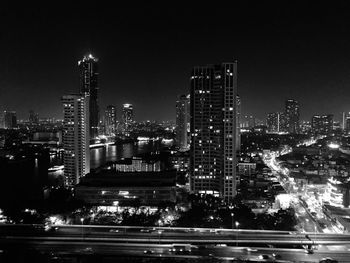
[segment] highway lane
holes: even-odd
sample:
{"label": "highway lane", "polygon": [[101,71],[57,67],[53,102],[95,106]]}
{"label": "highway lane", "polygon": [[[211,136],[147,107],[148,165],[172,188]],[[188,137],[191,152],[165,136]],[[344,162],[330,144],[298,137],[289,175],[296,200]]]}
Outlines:
{"label": "highway lane", "polygon": [[[69,241],[57,242],[49,241],[32,243],[30,247],[53,256],[82,255],[126,256],[160,257],[198,258],[214,258],[231,260],[235,259],[248,260],[254,260],[262,262],[267,260],[262,260],[260,255],[265,255],[275,262],[316,262],[325,257],[331,257],[341,262],[350,262],[350,252],[346,251],[341,252],[317,251],[313,254],[306,254],[304,250],[300,249],[257,248],[221,246],[202,246],[192,247],[190,251],[170,251],[173,245],[143,244],[89,243],[88,244],[79,242]],[[272,255],[277,253],[277,257]]]}
{"label": "highway lane", "polygon": [[[211,242],[215,243],[220,242],[236,242],[236,238],[240,242],[251,242],[256,243],[260,242],[273,243],[282,243],[305,244],[316,243],[327,244],[327,242],[342,244],[350,243],[350,234],[326,234],[322,233],[316,234],[314,232],[308,233],[286,232],[281,233],[270,231],[265,232],[263,231],[228,230],[218,229],[193,229],[182,230],[167,228],[136,228],[110,227],[106,226],[102,227],[88,226],[81,227],[77,226],[59,226],[56,231],[46,231],[35,228],[34,230],[29,226],[13,226],[0,226],[0,236],[5,237],[27,236],[28,237],[59,237],[76,238],[80,239],[85,238],[97,238],[119,240],[131,240],[149,242],[156,239],[160,242],[168,242],[168,240],[198,240],[198,242]],[[148,232],[140,232],[142,231],[150,231]]]}

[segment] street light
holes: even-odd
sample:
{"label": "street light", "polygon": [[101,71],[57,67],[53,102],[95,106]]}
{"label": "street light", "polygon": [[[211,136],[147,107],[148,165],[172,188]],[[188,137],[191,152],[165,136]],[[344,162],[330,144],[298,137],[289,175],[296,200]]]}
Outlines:
{"label": "street light", "polygon": [[233,225],[233,219],[234,213],[231,213],[231,228],[233,229],[234,228]]}
{"label": "street light", "polygon": [[237,231],[239,224],[239,222],[237,221],[235,221],[236,231],[236,246],[238,246],[238,229]]}
{"label": "street light", "polygon": [[82,225],[81,224],[82,228],[82,239],[84,239],[83,225],[84,219],[85,218],[81,218],[80,220]]}

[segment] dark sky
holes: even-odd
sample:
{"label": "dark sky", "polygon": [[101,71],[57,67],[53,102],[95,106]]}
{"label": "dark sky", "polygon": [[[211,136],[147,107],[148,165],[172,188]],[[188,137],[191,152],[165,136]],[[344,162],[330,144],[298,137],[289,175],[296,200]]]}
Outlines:
{"label": "dark sky", "polygon": [[134,1],[129,7],[116,5],[114,0],[91,4],[85,1],[77,5],[63,5],[33,6],[17,8],[2,6],[0,10],[0,110],[17,110],[19,118],[28,118],[28,109],[39,112],[40,116],[62,118],[61,96],[78,91],[78,75],[77,62],[86,52],[91,52],[99,58],[100,76],[100,105],[103,110],[107,104],[117,105],[119,117],[122,102],[133,103],[137,120],[153,119],[158,120],[175,119],[175,103],[177,95],[189,92],[189,74],[193,66],[231,61],[235,57],[238,61],[238,91],[241,96],[243,113],[255,115],[259,118],[264,118],[268,112],[282,110],[285,98],[293,98],[300,101],[302,119],[309,119],[312,114],[331,113],[338,115],[342,111],[350,111],[350,8],[338,0],[322,5],[314,1],[281,1],[277,2],[263,1],[252,1],[245,5],[232,1],[233,5],[226,5],[217,1],[208,2],[202,1],[195,5],[176,5],[176,1],[164,1],[163,5],[149,1],[142,5]]}

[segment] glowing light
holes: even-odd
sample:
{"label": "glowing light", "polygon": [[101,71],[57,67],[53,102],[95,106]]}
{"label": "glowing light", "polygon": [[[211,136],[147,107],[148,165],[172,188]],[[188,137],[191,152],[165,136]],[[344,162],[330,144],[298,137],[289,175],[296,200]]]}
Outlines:
{"label": "glowing light", "polygon": [[335,143],[332,143],[328,144],[328,147],[332,149],[337,149],[341,146],[340,145]]}

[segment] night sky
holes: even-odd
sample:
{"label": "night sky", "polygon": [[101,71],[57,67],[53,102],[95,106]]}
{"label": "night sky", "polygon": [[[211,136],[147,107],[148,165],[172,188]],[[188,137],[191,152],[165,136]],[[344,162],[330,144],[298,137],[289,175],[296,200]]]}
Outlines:
{"label": "night sky", "polygon": [[321,5],[316,2],[301,1],[296,6],[295,1],[281,1],[284,5],[254,1],[244,6],[233,0],[234,5],[228,6],[218,2],[201,2],[197,5],[176,5],[176,1],[170,1],[163,5],[134,3],[129,6],[118,6],[107,1],[99,6],[84,1],[77,5],[56,6],[52,4],[47,6],[12,8],[2,6],[0,10],[0,110],[17,110],[19,118],[28,118],[28,112],[31,108],[43,117],[62,118],[61,95],[78,92],[78,74],[77,61],[90,52],[99,58],[100,86],[99,101],[102,111],[108,104],[117,105],[119,119],[121,103],[133,103],[137,120],[175,120],[175,103],[177,95],[189,93],[189,75],[192,67],[230,61],[235,57],[238,61],[238,91],[242,99],[242,110],[244,114],[251,114],[264,119],[267,113],[282,110],[285,98],[293,98],[300,101],[302,119],[309,119],[313,114],[332,113],[338,117],[341,111],[350,111],[350,8],[338,2]]}

